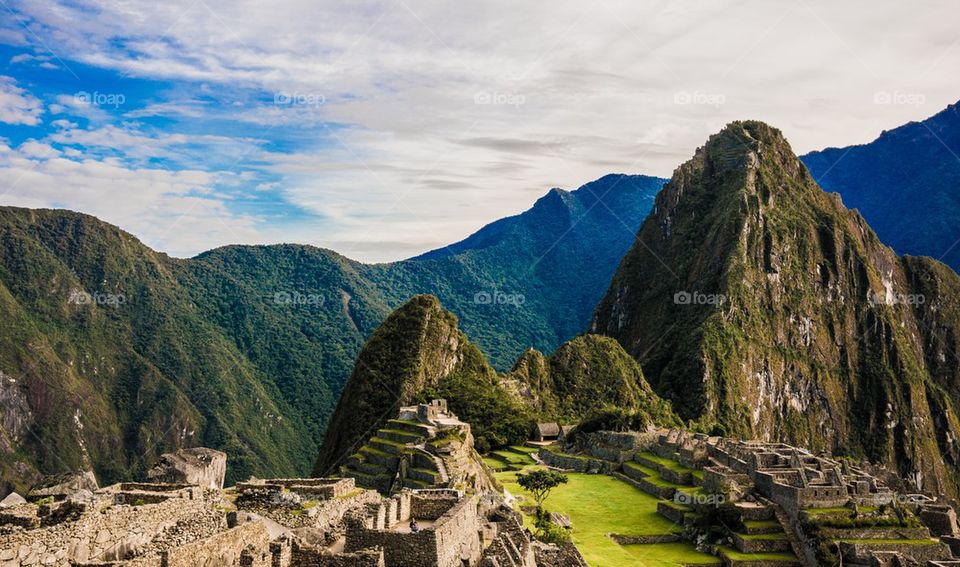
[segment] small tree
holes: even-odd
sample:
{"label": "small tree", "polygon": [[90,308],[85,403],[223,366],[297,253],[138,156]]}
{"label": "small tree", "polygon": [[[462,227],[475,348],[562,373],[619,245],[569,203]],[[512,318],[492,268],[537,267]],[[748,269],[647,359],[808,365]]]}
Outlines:
{"label": "small tree", "polygon": [[532,471],[528,473],[521,473],[517,475],[517,481],[520,486],[531,493],[537,505],[538,511],[542,509],[543,502],[547,499],[552,489],[560,485],[568,482],[568,477],[561,473],[553,471],[540,469]]}

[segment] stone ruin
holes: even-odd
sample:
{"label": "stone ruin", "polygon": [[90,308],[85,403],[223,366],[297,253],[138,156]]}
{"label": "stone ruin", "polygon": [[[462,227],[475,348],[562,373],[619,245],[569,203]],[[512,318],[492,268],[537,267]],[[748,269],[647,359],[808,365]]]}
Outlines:
{"label": "stone ruin", "polygon": [[422,404],[400,408],[397,418],[390,420],[354,454],[349,456],[341,470],[341,476],[354,478],[358,486],[388,494],[404,489],[454,488],[473,492],[496,490],[496,484],[482,465],[482,460],[475,450],[470,425],[462,421],[448,409],[446,401],[441,399]]}
{"label": "stone ruin", "polygon": [[[251,479],[224,490],[210,488],[208,480],[219,478],[219,468],[210,474],[197,470],[191,478],[204,483],[164,482],[129,482],[98,488],[91,474],[83,473],[56,478],[28,494],[26,499],[6,498],[0,512],[0,566],[156,567],[219,566],[270,567],[419,567],[430,564],[439,567],[536,567],[533,545],[516,514],[491,493],[469,495],[455,489],[403,489],[389,498],[357,486],[353,478],[307,478]],[[208,466],[219,467],[214,459]]]}
{"label": "stone ruin", "polygon": [[[564,452],[546,446],[539,453],[545,463],[558,468],[616,475],[653,495],[671,501],[658,506],[658,512],[681,525],[688,525],[691,516],[725,505],[731,505],[743,522],[778,522],[787,536],[775,546],[766,544],[763,537],[743,538],[733,533],[733,543],[740,552],[773,552],[792,549],[801,565],[819,565],[818,547],[831,545],[843,565],[850,567],[944,566],[960,567],[960,532],[954,507],[936,495],[898,494],[883,481],[848,460],[819,455],[786,444],[728,439],[675,430],[615,433],[602,431],[583,435]],[[667,483],[649,483],[644,470],[655,470]],[[669,485],[696,485],[696,494],[683,494]],[[727,564],[754,564],[725,558]],[[808,527],[820,525],[822,529],[810,532]]]}

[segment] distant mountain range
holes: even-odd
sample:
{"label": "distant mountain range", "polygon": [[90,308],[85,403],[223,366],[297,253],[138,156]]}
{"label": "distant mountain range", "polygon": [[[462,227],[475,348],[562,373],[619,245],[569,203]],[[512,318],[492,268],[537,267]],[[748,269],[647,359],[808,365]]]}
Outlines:
{"label": "distant mountain range", "polygon": [[807,154],[801,158],[819,185],[826,191],[841,193],[846,206],[858,209],[883,241],[901,254],[931,256],[960,271],[960,104],[955,104],[922,122],[913,122],[883,133],[872,143],[842,148],[831,148]]}
{"label": "distant mountain range", "polygon": [[183,261],[152,251],[128,233],[89,216],[65,211],[0,208],[0,316],[7,323],[0,328],[0,402],[5,410],[0,425],[0,481],[27,484],[37,473],[92,466],[104,481],[135,476],[161,452],[184,445],[209,445],[229,452],[231,476],[305,474],[310,470],[337,400],[365,340],[393,309],[419,293],[434,293],[459,316],[464,329],[499,369],[506,370],[530,345],[549,352],[582,330],[665,179],[611,174],[571,192],[553,189],[525,213],[492,223],[464,241],[411,260],[366,266],[329,251],[306,246],[228,246]]}

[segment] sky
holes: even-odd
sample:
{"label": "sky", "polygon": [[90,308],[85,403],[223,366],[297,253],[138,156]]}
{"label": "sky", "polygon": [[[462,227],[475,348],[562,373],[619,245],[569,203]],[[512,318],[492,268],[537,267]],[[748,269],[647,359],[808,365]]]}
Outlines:
{"label": "sky", "polygon": [[0,0],[0,205],[65,208],[91,214],[126,229],[154,248],[182,258],[222,245],[294,242],[330,248],[352,258],[369,262],[402,259],[462,239],[490,221],[525,210],[552,187],[572,189],[610,172],[669,176],[707,137],[734,119],[761,119],[781,129],[798,153],[871,141],[883,130],[929,116],[960,100],[960,3],[955,1],[717,0],[690,1],[600,0],[595,2],[437,1],[200,0],[168,1]]}

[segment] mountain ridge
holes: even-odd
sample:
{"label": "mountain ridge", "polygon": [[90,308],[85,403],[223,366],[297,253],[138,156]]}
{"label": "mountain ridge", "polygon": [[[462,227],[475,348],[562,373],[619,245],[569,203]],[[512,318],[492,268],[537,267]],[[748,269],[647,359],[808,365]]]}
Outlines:
{"label": "mountain ridge", "polygon": [[[12,410],[0,423],[0,483],[22,490],[37,474],[93,466],[103,481],[137,477],[157,452],[200,443],[226,449],[231,458],[229,469],[239,475],[302,475],[310,471],[337,400],[364,342],[393,309],[420,292],[436,292],[461,316],[470,335],[505,369],[530,344],[549,350],[580,331],[632,237],[627,230],[607,230],[615,221],[600,205],[580,218],[575,231],[567,231],[577,214],[535,206],[507,223],[512,228],[492,247],[482,250],[465,249],[455,257],[366,265],[332,251],[303,245],[224,246],[185,260],[150,250],[131,234],[88,215],[55,209],[0,207],[0,307],[9,324],[0,329],[0,343],[12,345],[0,362],[0,372],[9,377],[0,390],[0,401]],[[651,178],[622,176],[622,182],[604,198],[639,226],[661,181]],[[50,397],[39,380],[54,375],[79,393]],[[76,358],[124,359],[106,377],[102,365],[72,366]],[[477,293],[524,297],[510,305],[475,301]],[[149,431],[191,431],[202,439],[171,435],[150,437]],[[72,416],[78,411],[103,426],[91,425],[81,418],[82,434]],[[548,217],[555,215],[551,230],[529,216]],[[98,304],[112,295],[128,300],[121,304]],[[82,305],[70,304],[71,290],[78,292]],[[241,423],[240,409],[258,417]],[[147,258],[149,268],[135,268],[139,258]],[[595,186],[609,189],[616,177]],[[249,400],[226,403],[241,394]],[[584,285],[574,285],[584,271]],[[78,266],[83,280],[75,281]]]}
{"label": "mountain ridge", "polygon": [[838,148],[834,147],[808,153],[801,158],[819,184],[826,190],[840,193],[849,207],[859,209],[883,241],[901,254],[930,256],[942,260],[957,272],[960,268],[960,168],[960,103],[955,103],[925,119],[911,122],[883,132],[875,139],[867,143]]}

